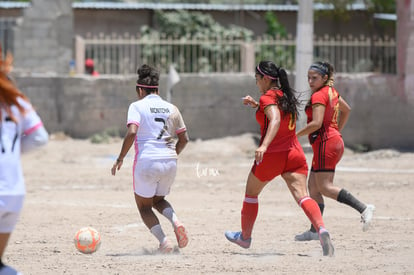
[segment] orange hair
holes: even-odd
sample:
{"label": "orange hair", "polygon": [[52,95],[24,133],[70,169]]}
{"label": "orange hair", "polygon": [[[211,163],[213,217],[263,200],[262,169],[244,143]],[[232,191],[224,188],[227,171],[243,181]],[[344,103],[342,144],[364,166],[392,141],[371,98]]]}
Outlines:
{"label": "orange hair", "polygon": [[[13,58],[11,54],[7,52],[5,59],[3,59],[2,50],[0,46],[0,108],[4,108],[6,112],[10,117],[13,121],[17,123],[17,119],[13,115],[11,108],[12,105],[15,105],[22,114],[24,112],[24,108],[20,104],[18,100],[19,97],[25,100],[29,99],[21,92],[17,88],[7,74],[9,73],[12,67]],[[0,119],[3,117],[0,111]]]}

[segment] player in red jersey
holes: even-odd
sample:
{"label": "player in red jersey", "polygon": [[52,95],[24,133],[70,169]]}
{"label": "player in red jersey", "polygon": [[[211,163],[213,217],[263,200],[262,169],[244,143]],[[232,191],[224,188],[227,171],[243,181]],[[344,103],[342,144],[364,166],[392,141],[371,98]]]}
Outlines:
{"label": "player in red jersey", "polygon": [[[361,215],[361,220],[363,223],[363,231],[368,230],[375,208],[373,205],[366,205],[354,197],[351,193],[344,189],[333,185],[335,167],[341,158],[344,151],[344,143],[340,132],[344,127],[349,117],[350,112],[350,108],[346,101],[341,97],[333,86],[333,76],[334,70],[332,65],[326,62],[316,62],[310,66],[308,73],[308,82],[312,92],[311,98],[305,109],[307,116],[307,125],[297,133],[297,136],[308,135],[313,151],[313,157],[311,170],[308,182],[309,193],[313,199],[317,201],[322,214],[324,209],[324,201],[323,196],[325,196],[346,204],[357,210]],[[311,226],[310,230],[295,236],[295,240],[300,241],[315,240],[319,238],[314,226]]]}
{"label": "player in red jersey", "polygon": [[325,228],[320,210],[316,202],[307,195],[306,182],[308,168],[305,156],[296,136],[297,100],[294,94],[294,90],[290,88],[286,72],[283,68],[279,68],[272,61],[262,61],[256,68],[255,81],[262,95],[258,103],[249,95],[243,98],[243,103],[257,109],[256,114],[256,119],[261,129],[261,139],[259,147],[255,150],[255,161],[248,176],[241,216],[242,231],[238,232],[226,231],[225,235],[228,240],[244,248],[250,248],[252,231],[258,212],[258,197],[264,187],[273,179],[279,175],[284,179],[295,200],[303,210],[313,225],[317,228],[323,250],[323,255],[332,256],[334,252],[329,233]]}

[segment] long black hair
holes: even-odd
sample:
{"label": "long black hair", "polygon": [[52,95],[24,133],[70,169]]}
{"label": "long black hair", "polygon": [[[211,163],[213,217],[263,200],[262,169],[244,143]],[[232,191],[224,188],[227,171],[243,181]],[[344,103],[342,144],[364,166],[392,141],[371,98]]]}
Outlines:
{"label": "long black hair", "polygon": [[147,94],[153,93],[158,91],[159,79],[159,73],[157,69],[146,64],[144,64],[137,69],[138,78],[136,84],[137,82],[137,87],[136,89],[140,88],[144,90]]}
{"label": "long black hair", "polygon": [[298,107],[299,102],[295,96],[295,90],[290,87],[286,70],[280,67],[277,67],[275,63],[271,61],[261,61],[256,68],[256,74],[264,76],[268,76],[276,85],[280,84],[280,89],[284,95],[278,98],[278,106],[285,114],[290,113],[293,117],[297,118],[298,114]]}

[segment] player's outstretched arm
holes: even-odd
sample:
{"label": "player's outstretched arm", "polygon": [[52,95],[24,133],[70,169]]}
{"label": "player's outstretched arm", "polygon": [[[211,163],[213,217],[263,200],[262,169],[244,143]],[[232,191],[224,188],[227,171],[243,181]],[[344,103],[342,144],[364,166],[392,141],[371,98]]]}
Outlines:
{"label": "player's outstretched arm", "polygon": [[130,148],[134,142],[136,134],[137,134],[138,126],[135,124],[129,124],[128,126],[128,130],[124,138],[120,153],[111,170],[111,174],[114,175],[116,174],[116,170],[120,169],[122,165],[124,157],[126,156]]}
{"label": "player's outstretched arm", "polygon": [[38,128],[29,134],[22,136],[21,143],[21,151],[22,153],[26,153],[36,148],[44,145],[47,144],[48,140],[49,140],[49,136],[44,126],[39,126]]}

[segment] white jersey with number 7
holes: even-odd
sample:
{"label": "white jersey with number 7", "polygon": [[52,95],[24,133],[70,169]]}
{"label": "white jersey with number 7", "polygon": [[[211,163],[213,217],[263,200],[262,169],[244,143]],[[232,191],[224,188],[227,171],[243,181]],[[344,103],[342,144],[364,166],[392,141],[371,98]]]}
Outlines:
{"label": "white jersey with number 7", "polygon": [[136,159],[164,159],[177,158],[173,138],[178,134],[187,130],[180,112],[176,106],[164,100],[159,95],[151,94],[138,101],[131,103],[128,110],[127,125],[134,124],[138,126],[138,130],[135,140]]}

